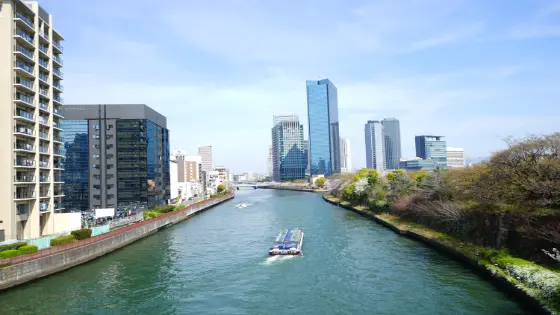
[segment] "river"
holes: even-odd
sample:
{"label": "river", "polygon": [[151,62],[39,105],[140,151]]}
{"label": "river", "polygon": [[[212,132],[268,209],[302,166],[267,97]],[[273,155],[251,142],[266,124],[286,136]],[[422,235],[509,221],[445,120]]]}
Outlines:
{"label": "river", "polygon": [[[17,287],[0,294],[1,314],[209,314],[214,315],[259,314],[354,314],[397,315],[401,314],[426,315],[442,314],[513,315],[530,314],[489,284],[458,263],[415,241],[402,237],[352,212],[330,205],[314,193],[266,190],[241,190],[234,199],[190,219],[98,259],[58,274]],[[302,257],[270,259],[266,254],[277,234],[283,227],[301,227],[306,231]],[[248,202],[252,205],[243,209],[233,208],[234,203]]]}

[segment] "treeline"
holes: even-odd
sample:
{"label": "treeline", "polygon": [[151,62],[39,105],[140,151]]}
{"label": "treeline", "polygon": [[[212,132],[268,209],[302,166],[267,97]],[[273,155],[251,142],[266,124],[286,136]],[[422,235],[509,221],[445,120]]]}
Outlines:
{"label": "treeline", "polygon": [[398,171],[381,176],[373,169],[364,169],[353,175],[344,174],[331,177],[328,183],[330,194],[350,202],[355,205],[362,205],[375,212],[387,212],[405,219],[425,225],[458,238],[491,248],[506,249],[526,259],[544,263],[554,263],[543,251],[560,248],[560,132],[548,135],[506,140],[508,148],[493,154],[489,160],[476,165],[456,170],[443,170],[430,173],[424,171],[409,173]]}

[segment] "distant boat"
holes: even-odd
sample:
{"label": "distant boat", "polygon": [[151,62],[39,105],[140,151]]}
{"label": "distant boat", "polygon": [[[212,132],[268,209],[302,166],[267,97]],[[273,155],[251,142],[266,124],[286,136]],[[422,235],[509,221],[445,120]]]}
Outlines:
{"label": "distant boat", "polygon": [[246,208],[250,206],[252,204],[245,203],[242,203],[234,205],[234,207],[239,208]]}
{"label": "distant boat", "polygon": [[273,247],[269,251],[269,255],[273,256],[278,255],[286,255],[297,256],[301,255],[304,234],[302,229],[297,228],[293,229],[285,229],[280,232],[275,241]]}

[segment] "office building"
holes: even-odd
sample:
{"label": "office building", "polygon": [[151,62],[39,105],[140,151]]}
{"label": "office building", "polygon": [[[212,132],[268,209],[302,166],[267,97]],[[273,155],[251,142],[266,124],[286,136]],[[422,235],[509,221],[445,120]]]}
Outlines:
{"label": "office building", "polygon": [[463,168],[466,166],[465,159],[465,153],[463,148],[449,147],[447,147],[447,153],[446,151],[447,161],[447,167],[450,169],[454,169]]}
{"label": "office building", "polygon": [[[166,124],[166,118],[146,105],[68,105],[65,112],[67,118],[62,122],[65,151],[65,168],[63,175],[65,196],[64,201],[66,209],[75,210],[84,210],[100,208],[139,209],[163,205],[170,199],[170,167],[169,136]],[[88,190],[84,189],[87,182]]]}
{"label": "office building", "polygon": [[341,158],[340,156],[341,166],[341,171],[342,173],[346,173],[351,172],[351,159],[350,146],[350,142],[349,140],[342,137],[340,137],[340,150]]}
{"label": "office building", "polygon": [[308,140],[304,140],[304,151],[303,151],[306,168],[305,171],[306,176],[310,174],[309,154],[309,142]]}
{"label": "office building", "polygon": [[341,172],[340,171],[339,128],[337,90],[333,83],[327,79],[317,81],[311,80],[306,81],[307,101],[309,136],[309,149],[310,171],[311,176],[323,175],[328,176],[332,174]]}
{"label": "office building", "polygon": [[0,2],[0,121],[0,145],[3,149],[0,154],[0,222],[0,241],[38,237],[51,234],[56,230],[55,223],[56,214],[62,210],[61,201],[62,194],[61,161],[60,121],[63,117],[62,80],[62,46],[63,36],[53,28],[53,17],[35,1],[4,0]]}
{"label": "office building", "polygon": [[305,164],[303,140],[303,126],[296,115],[289,116],[275,117],[273,121],[275,124],[271,130],[272,138],[272,153],[273,175],[273,181],[279,181],[301,179],[305,177]]}
{"label": "office building", "polygon": [[424,170],[430,172],[434,171],[436,168],[436,166],[433,160],[429,159],[422,159],[418,157],[414,157],[416,158],[401,159],[399,166],[399,169],[401,169],[406,172],[414,172]]}
{"label": "office building", "polygon": [[273,172],[272,152],[272,145],[269,145],[268,151],[267,166],[267,176],[271,178],[272,178]]}
{"label": "office building", "polygon": [[366,159],[366,168],[376,169],[379,173],[383,172],[386,168],[386,163],[385,138],[381,121],[374,120],[376,121],[369,120],[365,125],[365,137]]}
{"label": "office building", "polygon": [[385,152],[386,163],[386,168],[391,170],[395,170],[399,168],[401,157],[401,146],[400,125],[399,121],[395,118],[386,118],[381,121],[383,128]]}
{"label": "office building", "polygon": [[429,159],[433,161],[435,165],[443,169],[447,168],[447,146],[445,141],[442,136],[421,135],[415,137],[416,156],[422,159],[427,160]]}
{"label": "office building", "polygon": [[213,170],[213,166],[212,147],[211,145],[207,145],[205,146],[199,146],[198,149],[198,156],[200,156],[202,160],[202,170],[206,172],[209,172]]}

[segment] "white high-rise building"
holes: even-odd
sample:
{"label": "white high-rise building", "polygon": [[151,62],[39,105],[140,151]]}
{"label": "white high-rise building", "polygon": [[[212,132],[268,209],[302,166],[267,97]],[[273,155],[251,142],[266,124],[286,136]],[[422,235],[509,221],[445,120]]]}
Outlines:
{"label": "white high-rise building", "polygon": [[340,156],[341,166],[341,171],[342,173],[346,173],[351,172],[351,159],[350,142],[349,140],[342,137],[340,137],[340,150],[341,158]]}
{"label": "white high-rise building", "polygon": [[368,121],[365,125],[365,135],[366,157],[366,162],[367,168],[376,169],[379,173],[383,172],[386,168],[386,161],[385,142],[382,122],[378,121]]}
{"label": "white high-rise building", "polygon": [[62,187],[63,182],[62,175],[64,148],[60,123],[63,118],[62,79],[62,35],[54,29],[53,18],[37,1],[3,0],[0,4],[0,116],[3,120],[0,124],[0,207],[0,241],[34,238],[54,233],[64,224],[55,218],[63,216],[61,200],[63,196]]}
{"label": "white high-rise building", "polygon": [[463,148],[449,147],[447,147],[446,156],[447,154],[447,167],[450,169],[464,168],[466,164],[465,163],[465,153]]}
{"label": "white high-rise building", "polygon": [[213,170],[212,152],[212,148],[211,144],[206,146],[199,146],[198,149],[198,156],[200,156],[202,160],[201,162],[202,166],[202,171],[209,172]]}

